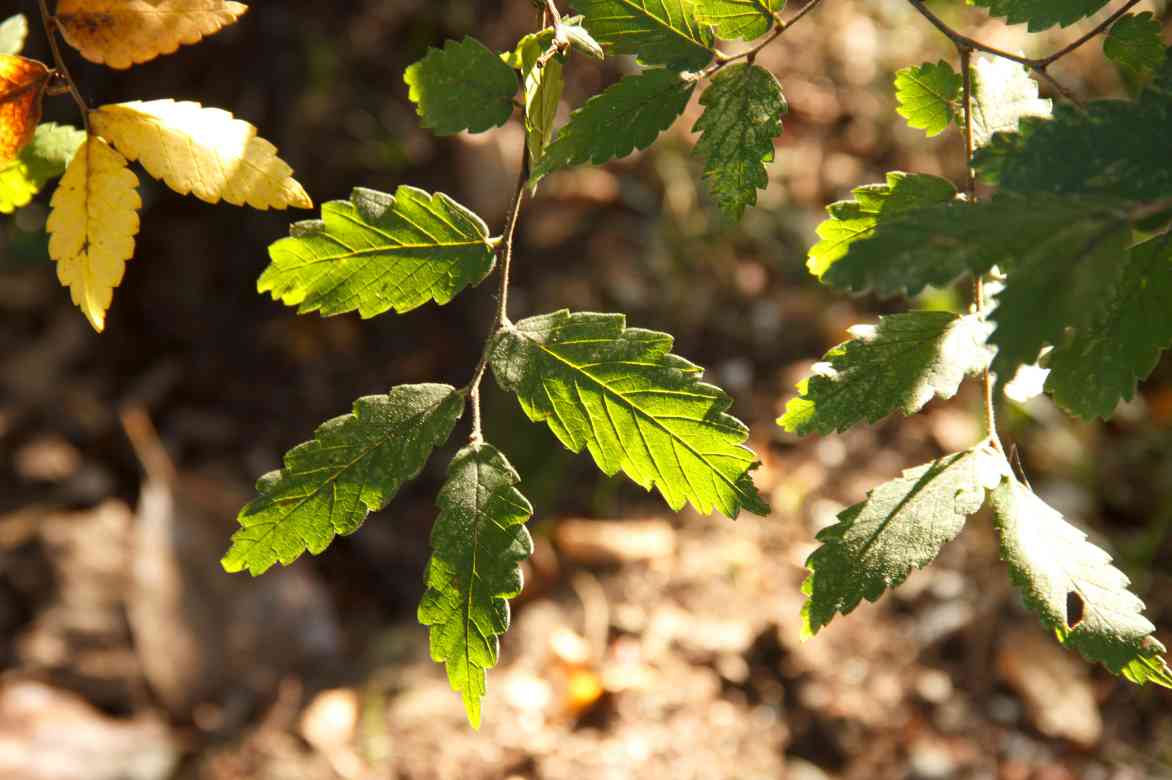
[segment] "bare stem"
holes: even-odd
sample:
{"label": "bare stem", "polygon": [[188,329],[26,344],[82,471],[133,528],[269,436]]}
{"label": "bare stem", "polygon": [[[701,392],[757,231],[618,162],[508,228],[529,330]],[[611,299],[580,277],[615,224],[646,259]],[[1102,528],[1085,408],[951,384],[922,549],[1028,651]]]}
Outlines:
{"label": "bare stem", "polygon": [[472,429],[469,442],[477,444],[483,441],[481,402],[481,385],[487,369],[491,348],[496,334],[509,323],[507,311],[510,279],[516,232],[523,206],[530,173],[528,148],[527,143],[522,146],[522,163],[515,193],[502,241],[498,248],[499,268],[497,306],[493,321],[472,379],[467,388],[468,395],[472,408]]}
{"label": "bare stem", "polygon": [[63,57],[57,37],[59,29],[56,18],[50,13],[46,0],[38,0],[41,17],[45,33],[53,56],[55,69],[61,78],[65,81],[69,93],[77,105],[82,116],[82,121],[88,136],[89,128],[89,108],[78,88]]}
{"label": "bare stem", "polygon": [[720,51],[716,51],[716,62],[711,65],[700,74],[701,79],[710,77],[728,65],[741,59],[751,62],[755,59],[757,54],[771,44],[791,27],[821,4],[822,0],[810,0],[796,15],[787,21],[782,19],[780,15],[774,14],[774,25],[768,36],[760,42],[745,51],[733,54],[728,54]]}

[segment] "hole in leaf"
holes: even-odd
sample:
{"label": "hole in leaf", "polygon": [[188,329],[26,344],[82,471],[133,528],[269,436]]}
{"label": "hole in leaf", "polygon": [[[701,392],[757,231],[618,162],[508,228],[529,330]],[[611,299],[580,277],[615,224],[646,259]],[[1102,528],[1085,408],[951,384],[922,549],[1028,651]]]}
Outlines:
{"label": "hole in leaf", "polygon": [[1067,593],[1066,603],[1067,625],[1071,630],[1084,620],[1085,604],[1083,599],[1076,591],[1071,591]]}

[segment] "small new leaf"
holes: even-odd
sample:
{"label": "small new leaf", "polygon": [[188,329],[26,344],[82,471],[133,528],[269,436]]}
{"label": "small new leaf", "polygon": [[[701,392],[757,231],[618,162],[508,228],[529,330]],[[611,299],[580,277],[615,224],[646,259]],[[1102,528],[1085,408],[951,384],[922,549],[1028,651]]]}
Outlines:
{"label": "small new leaf", "polygon": [[46,123],[37,127],[32,143],[23,148],[17,158],[6,165],[0,165],[0,213],[10,214],[16,209],[27,205],[49,180],[61,176],[85,139],[85,132],[72,127]]}
{"label": "small new leaf", "polygon": [[546,30],[540,33],[525,36],[519,43],[510,63],[520,71],[523,82],[525,105],[525,123],[531,170],[538,165],[553,135],[555,119],[564,88],[564,74],[563,57],[558,55],[548,58],[542,65],[542,60],[554,42],[554,30]]}
{"label": "small new leaf", "polygon": [[192,194],[201,200],[214,204],[222,200],[237,206],[248,205],[257,209],[312,208],[312,202],[302,186],[292,176],[292,168],[278,156],[276,148],[258,135],[255,127],[223,110],[205,107],[193,102],[178,102],[168,99],[145,102],[137,101],[103,106],[90,112],[90,124],[94,132],[107,140],[129,159],[139,161],[148,172],[182,195]]}
{"label": "small new leaf", "polygon": [[4,20],[0,25],[0,54],[7,55],[15,55],[20,53],[23,49],[28,32],[28,25],[27,18],[22,14],[17,14]]}
{"label": "small new leaf", "polygon": [[1165,62],[1167,54],[1161,35],[1161,24],[1154,19],[1152,12],[1145,12],[1138,14],[1128,14],[1120,18],[1112,27],[1103,44],[1104,54],[1115,63],[1137,74],[1146,74],[1159,70]]}
{"label": "small new leaf", "polygon": [[72,299],[99,333],[104,330],[106,313],[113,301],[113,290],[121,284],[126,264],[133,257],[136,236],[140,225],[138,212],[142,204],[138,191],[138,179],[128,166],[128,161],[101,138],[91,136],[76,152],[53,196],[46,228],[50,235],[49,254],[57,263],[59,281],[70,289]]}
{"label": "small new leaf", "polygon": [[1068,26],[1097,12],[1110,2],[1110,0],[969,0],[975,4],[987,8],[992,15],[1004,18],[1008,24],[1028,23],[1028,32],[1037,32],[1057,25]]}
{"label": "small new leaf", "polygon": [[980,57],[973,63],[973,131],[975,148],[981,148],[988,144],[995,133],[1005,131],[1013,132],[1017,130],[1021,119],[1025,117],[1050,118],[1053,110],[1052,100],[1038,98],[1038,86],[1024,67],[1017,63],[998,57],[990,58]]}
{"label": "small new leaf", "polygon": [[809,639],[830,622],[836,614],[850,614],[864,598],[874,603],[887,589],[902,584],[913,569],[922,568],[935,559],[942,547],[960,533],[968,516],[978,511],[985,501],[986,490],[996,487],[1009,468],[1004,458],[981,446],[964,452],[953,454],[904,472],[902,476],[871,491],[866,500],[840,513],[836,524],[821,531],[816,537],[823,543],[805,562],[811,572],[801,588],[807,599],[802,610],[802,638]]}
{"label": "small new leaf", "polygon": [[[1000,537],[1002,555],[1028,606],[1039,614],[1044,625],[1055,631],[1060,642],[1077,650],[1087,660],[1100,663],[1113,673],[1120,674],[1138,685],[1150,682],[1172,689],[1172,672],[1164,659],[1165,647],[1153,637],[1154,627],[1142,614],[1143,602],[1128,590],[1129,578],[1111,564],[1111,557],[1026,487],[1009,476],[992,494],[992,504]],[[1068,603],[1080,605],[1079,614],[1068,614]]]}
{"label": "small new leaf", "polygon": [[757,204],[757,190],[769,186],[766,167],[775,157],[774,140],[782,131],[781,117],[789,108],[776,77],[759,66],[742,63],[727,67],[716,75],[699,101],[705,109],[692,131],[702,133],[694,151],[706,158],[704,175],[721,210],[732,219],[740,220],[745,208]]}
{"label": "small new leaf", "polygon": [[1103,294],[1107,299],[1091,320],[1076,330],[1050,354],[1046,389],[1064,409],[1083,418],[1108,417],[1121,399],[1130,400],[1134,395],[1137,382],[1147,377],[1156,366],[1162,352],[1172,344],[1172,238],[1166,235],[1145,242],[1130,249],[1127,254],[1121,282],[1115,287],[1108,286]]}
{"label": "small new leaf", "polygon": [[432,553],[425,575],[427,589],[418,608],[419,623],[430,627],[431,658],[446,665],[450,684],[462,696],[470,723],[478,730],[481,719],[481,701],[486,691],[486,670],[496,665],[499,652],[499,638],[511,625],[508,600],[522,592],[523,581],[519,563],[533,553],[533,543],[525,524],[533,512],[530,503],[515,487],[521,479],[503,455],[493,447],[484,443],[470,445],[459,452],[450,465],[447,480],[436,501],[440,511],[431,535]]}
{"label": "small new leaf", "polygon": [[317,429],[314,439],[290,450],[284,457],[284,468],[261,477],[256,486],[259,495],[238,513],[239,530],[232,536],[232,546],[221,562],[227,572],[247,571],[257,576],[278,562],[287,566],[308,550],[312,555],[322,553],[336,536],[354,533],[370,513],[386,507],[404,483],[419,475],[433,449],[446,441],[464,408],[465,397],[447,385],[423,384],[394,387],[388,395],[364,397],[355,402],[353,412],[326,422]]}
{"label": "small new leaf", "polygon": [[429,49],[428,55],[405,70],[404,80],[409,87],[409,98],[415,104],[423,126],[442,136],[455,134],[466,130],[476,133],[504,124],[514,112],[514,100],[518,87],[517,77],[513,70],[495,54],[474,38],[467,37],[462,41],[447,40],[443,49]]}
{"label": "small new leaf", "polygon": [[963,78],[944,60],[934,64],[928,63],[899,70],[896,74],[894,85],[899,106],[896,111],[907,120],[910,127],[923,130],[929,137],[937,135],[957,119],[956,105],[960,98]]}
{"label": "small new leaf", "polygon": [[0,54],[0,166],[16,159],[21,149],[31,142],[41,117],[43,97],[52,72],[41,62],[19,56]]}
{"label": "small new leaf", "polygon": [[700,23],[712,26],[719,37],[726,40],[742,39],[751,40],[766,34],[774,25],[775,14],[782,10],[786,0],[696,0],[696,15]]}
{"label": "small new leaf", "polygon": [[714,39],[711,29],[697,20],[695,0],[572,0],[572,5],[585,17],[584,26],[599,43],[612,54],[636,54],[641,65],[661,65],[676,70],[696,70],[708,64],[714,56]]}
{"label": "small new leaf", "polygon": [[500,387],[515,394],[530,420],[546,423],[565,447],[576,453],[588,448],[599,468],[609,476],[621,470],[644,489],[657,488],[674,511],[689,502],[704,515],[716,509],[732,519],[742,507],[756,514],[766,514],[770,508],[759,496],[749,474],[756,464],[755,454],[743,445],[749,430],[725,411],[732,405],[729,396],[717,387],[701,382],[702,369],[671,352],[673,341],[668,334],[627,327],[623,315],[559,312],[525,320],[501,330],[492,348],[490,362]]}
{"label": "small new leaf", "polygon": [[294,224],[290,236],[274,243],[269,251],[272,262],[258,281],[258,290],[299,309],[299,313],[320,312],[325,317],[355,311],[367,319],[391,310],[402,314],[432,301],[445,305],[467,286],[479,284],[493,268],[495,254],[488,236],[488,228],[478,216],[440,192],[434,195],[403,185],[392,195],[362,188],[354,190],[349,201],[331,201],[322,206],[322,219]]}
{"label": "small new leaf", "polygon": [[977,315],[959,316],[946,312],[920,311],[880,318],[879,326],[857,326],[850,331],[855,338],[834,348],[813,369],[812,376],[798,385],[799,396],[790,401],[778,422],[785,430],[801,435],[838,433],[864,421],[871,424],[898,410],[907,416],[916,413],[934,397],[953,398],[964,378],[982,372],[993,357],[986,344],[989,328]]}
{"label": "small new leaf", "polygon": [[676,71],[657,69],[624,78],[601,93],[589,99],[586,104],[573,113],[568,123],[560,129],[533,173],[534,180],[560,169],[589,162],[597,166],[648,146],[682,114],[695,87],[695,83],[684,80]]}
{"label": "small new leaf", "polygon": [[248,9],[243,3],[224,0],[59,0],[55,17],[57,24],[66,40],[88,60],[118,69],[125,69],[174,52],[182,45],[194,44],[236,22]]}

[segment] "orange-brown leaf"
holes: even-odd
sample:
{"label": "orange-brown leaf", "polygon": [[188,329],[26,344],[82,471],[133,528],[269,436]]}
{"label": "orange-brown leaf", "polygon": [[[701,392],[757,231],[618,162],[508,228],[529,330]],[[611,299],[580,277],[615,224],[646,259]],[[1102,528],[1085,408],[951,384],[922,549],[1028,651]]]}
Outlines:
{"label": "orange-brown leaf", "polygon": [[193,44],[235,22],[248,9],[243,3],[226,0],[58,0],[56,18],[66,40],[88,60],[122,70],[146,62],[162,55],[174,53],[181,45]]}
{"label": "orange-brown leaf", "polygon": [[0,166],[16,158],[21,149],[31,141],[41,117],[42,98],[52,73],[43,63],[15,55],[0,55]]}

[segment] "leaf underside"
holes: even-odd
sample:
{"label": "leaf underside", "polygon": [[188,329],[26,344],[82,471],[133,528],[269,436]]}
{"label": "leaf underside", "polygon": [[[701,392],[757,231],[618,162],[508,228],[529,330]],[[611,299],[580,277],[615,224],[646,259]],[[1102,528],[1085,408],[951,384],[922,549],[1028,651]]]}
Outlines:
{"label": "leaf underside", "polygon": [[732,518],[743,508],[760,515],[770,511],[755,489],[750,473],[757,463],[753,452],[743,445],[749,430],[738,420],[725,413],[731,404],[729,396],[717,387],[701,382],[701,368],[670,352],[673,341],[668,334],[626,327],[623,315],[560,312],[528,319],[501,331],[491,351],[491,364],[500,387],[515,394],[530,420],[547,423],[559,440],[574,453],[588,448],[599,468],[609,476],[621,470],[644,489],[657,488],[674,511],[689,502],[704,515],[715,509]]}
{"label": "leaf underside", "polygon": [[650,66],[661,65],[676,70],[696,70],[708,64],[714,56],[714,37],[710,28],[698,22],[694,0],[572,0],[573,7],[585,17],[583,25],[610,54],[635,54],[641,64]]}
{"label": "leaf underside", "polygon": [[353,412],[326,422],[317,429],[314,439],[290,450],[284,457],[284,469],[266,474],[257,482],[258,497],[241,510],[230,550],[221,561],[228,572],[248,571],[257,576],[278,562],[287,566],[307,551],[316,555],[326,549],[336,535],[349,535],[358,529],[370,513],[386,506],[404,483],[419,475],[433,448],[446,441],[464,408],[465,396],[447,385],[421,384],[394,387],[388,395],[364,397],[355,402]]}
{"label": "leaf underside", "polygon": [[775,157],[774,140],[782,131],[781,117],[789,108],[775,76],[757,65],[735,64],[719,72],[700,99],[704,111],[692,131],[702,133],[694,152],[706,159],[704,175],[721,210],[732,219],[739,221],[746,207],[756,205],[757,191],[768,186],[767,166]]}
{"label": "leaf underside", "polygon": [[[992,504],[1000,536],[1002,555],[1025,601],[1064,644],[1075,649],[1089,661],[1101,663],[1114,674],[1120,674],[1138,685],[1150,682],[1172,689],[1172,673],[1163,656],[1167,650],[1153,637],[1154,627],[1142,614],[1143,602],[1128,590],[1129,579],[1111,564],[1111,556],[1088,541],[1086,535],[1016,480],[1008,477],[992,494]],[[1077,614],[1068,614],[1068,604],[1073,602],[1081,606]]]}
{"label": "leaf underside", "polygon": [[916,413],[933,398],[953,398],[966,376],[975,375],[987,367],[992,356],[986,345],[988,327],[976,315],[960,316],[946,312],[918,311],[882,317],[877,327],[858,328],[857,338],[833,348],[814,369],[813,374],[799,385],[799,397],[792,399],[778,422],[785,430],[803,435],[838,433],[862,422],[873,423],[898,410],[907,416]]}
{"label": "leaf underside", "polygon": [[948,456],[909,470],[899,478],[871,490],[866,500],[840,513],[836,524],[824,529],[816,536],[823,544],[809,556],[805,564],[811,572],[801,588],[807,598],[802,611],[804,638],[812,637],[838,614],[850,614],[864,598],[874,603],[888,588],[899,586],[915,568],[922,568],[935,559],[942,547],[960,533],[967,518],[984,504],[986,492],[997,484],[1005,461],[982,447]]}
{"label": "leaf underside", "polygon": [[496,665],[499,652],[498,636],[506,632],[511,621],[508,600],[521,592],[523,581],[519,563],[532,553],[533,543],[525,524],[532,513],[532,506],[516,488],[520,478],[502,454],[491,445],[473,444],[460,451],[449,466],[448,479],[436,499],[440,512],[431,535],[433,551],[425,575],[427,589],[418,608],[419,623],[430,627],[431,658],[446,664],[451,687],[462,695],[470,723],[479,729],[481,717],[481,702],[486,690],[486,670]]}
{"label": "leaf underside", "polygon": [[449,302],[462,290],[483,280],[493,267],[495,255],[488,236],[488,228],[478,216],[440,192],[434,195],[404,185],[393,195],[365,189],[355,189],[349,201],[332,201],[322,207],[322,219],[294,224],[290,236],[270,246],[271,264],[258,281],[258,290],[297,308],[299,313],[318,312],[327,317],[356,310],[365,319],[390,311],[405,313],[433,301],[441,305]]}

